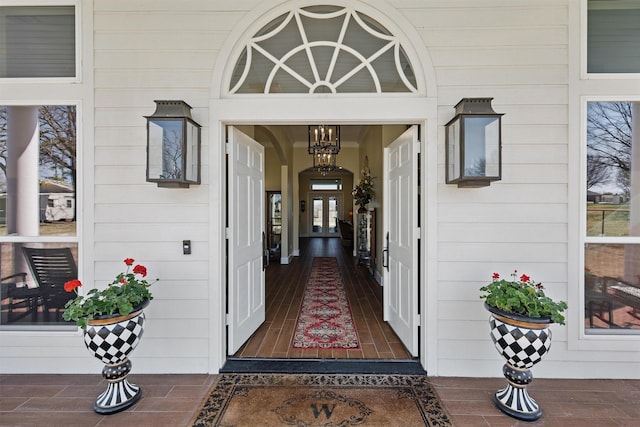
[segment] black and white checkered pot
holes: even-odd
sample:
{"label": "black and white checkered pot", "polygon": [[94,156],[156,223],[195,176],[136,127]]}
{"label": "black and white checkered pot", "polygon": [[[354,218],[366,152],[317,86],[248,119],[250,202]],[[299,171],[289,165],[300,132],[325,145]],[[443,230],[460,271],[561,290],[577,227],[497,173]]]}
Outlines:
{"label": "black and white checkered pot", "polygon": [[143,310],[144,306],[125,316],[116,315],[104,318],[89,320],[84,335],[84,342],[90,352],[105,364],[102,374],[108,383],[106,390],[98,396],[94,404],[94,411],[101,414],[112,414],[126,409],[134,404],[141,398],[142,390],[138,385],[132,384],[127,380],[127,376],[131,370],[132,365],[127,356],[138,344],[143,334],[143,328],[145,317]]}
{"label": "black and white checkered pot", "polygon": [[551,345],[551,332],[548,326],[553,322],[549,319],[530,318],[507,313],[484,304],[491,313],[489,321],[491,329],[491,337],[499,353],[505,358],[507,363],[503,367],[503,373],[508,382],[507,386],[495,393],[493,399],[498,409],[515,418],[528,421],[538,420],[542,414],[542,410],[535,400],[529,396],[526,387],[532,382],[533,377],[529,369],[542,360],[543,356],[548,353]]}

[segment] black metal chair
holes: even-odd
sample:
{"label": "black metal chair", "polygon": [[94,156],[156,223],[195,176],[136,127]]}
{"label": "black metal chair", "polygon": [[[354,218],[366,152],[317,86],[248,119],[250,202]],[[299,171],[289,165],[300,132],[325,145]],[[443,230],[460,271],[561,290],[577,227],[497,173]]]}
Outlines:
{"label": "black metal chair", "polygon": [[46,318],[54,310],[57,317],[63,312],[66,302],[75,297],[75,293],[65,292],[64,287],[65,282],[78,278],[76,263],[71,252],[70,248],[36,248],[22,247],[23,251],[34,279],[38,284]]}
{"label": "black metal chair", "polygon": [[2,311],[6,310],[8,315],[7,322],[14,322],[30,314],[35,321],[38,307],[42,302],[39,288],[27,288],[26,283],[27,273],[16,273],[0,279],[0,300],[7,303],[2,305]]}

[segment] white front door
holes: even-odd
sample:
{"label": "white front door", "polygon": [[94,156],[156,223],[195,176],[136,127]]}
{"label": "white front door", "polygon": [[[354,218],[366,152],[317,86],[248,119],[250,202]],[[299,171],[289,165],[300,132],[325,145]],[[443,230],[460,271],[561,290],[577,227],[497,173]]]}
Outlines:
{"label": "white front door", "polygon": [[418,246],[419,242],[418,217],[418,154],[419,150],[418,127],[412,126],[384,150],[384,167],[383,171],[384,199],[383,211],[384,215],[383,240],[384,244],[383,262],[384,282],[384,320],[388,322],[413,357],[418,355]]}
{"label": "white front door", "polygon": [[243,133],[230,126],[228,130],[228,216],[228,264],[229,268],[228,279],[228,354],[234,354],[265,320],[265,285],[264,258],[265,252],[264,211],[264,147]]}

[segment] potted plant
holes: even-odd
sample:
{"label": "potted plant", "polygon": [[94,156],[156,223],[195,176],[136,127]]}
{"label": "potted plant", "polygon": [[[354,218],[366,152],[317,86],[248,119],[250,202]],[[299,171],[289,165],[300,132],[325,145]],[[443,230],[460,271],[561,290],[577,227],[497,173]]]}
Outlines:
{"label": "potted plant", "polygon": [[501,279],[499,273],[493,273],[492,282],[479,289],[487,293],[480,296],[489,308],[497,309],[504,313],[524,317],[544,320],[548,323],[557,323],[561,325],[565,325],[565,318],[561,313],[567,309],[567,303],[562,301],[557,302],[545,295],[544,288],[541,283],[536,283],[524,273],[518,278],[518,273],[515,269],[511,276],[511,280]]}
{"label": "potted plant", "polygon": [[373,183],[373,179],[367,166],[361,172],[361,178],[359,183],[353,188],[352,195],[356,204],[360,206],[358,212],[361,213],[366,211],[365,207],[371,200],[374,194]]}
{"label": "potted plant", "polygon": [[485,300],[485,307],[490,313],[491,338],[500,354],[507,360],[503,368],[503,373],[508,382],[507,386],[494,394],[493,401],[500,410],[515,418],[528,421],[537,420],[542,414],[542,410],[534,399],[529,396],[526,388],[533,378],[529,368],[541,361],[543,356],[550,350],[552,333],[548,325],[555,323],[565,325],[563,313],[567,308],[566,302],[553,300],[545,295],[543,284],[534,282],[526,273],[519,276],[515,269],[510,280],[500,278],[499,273],[494,273],[492,282],[480,288],[484,293],[479,297]]}
{"label": "potted plant", "polygon": [[63,318],[68,321],[73,321],[84,330],[84,343],[91,353],[105,364],[102,374],[107,381],[107,388],[94,402],[94,411],[101,414],[112,414],[123,410],[135,404],[141,396],[141,387],[128,382],[127,377],[132,365],[127,356],[138,344],[142,336],[145,317],[143,310],[153,298],[149,288],[153,284],[146,281],[147,269],[142,265],[134,265],[135,259],[127,258],[123,261],[127,267],[126,271],[118,274],[112,283],[102,290],[92,289],[84,296],[78,294],[78,290],[82,285],[81,280],[75,279],[65,283],[64,287],[67,292],[74,292],[78,295],[66,303]]}

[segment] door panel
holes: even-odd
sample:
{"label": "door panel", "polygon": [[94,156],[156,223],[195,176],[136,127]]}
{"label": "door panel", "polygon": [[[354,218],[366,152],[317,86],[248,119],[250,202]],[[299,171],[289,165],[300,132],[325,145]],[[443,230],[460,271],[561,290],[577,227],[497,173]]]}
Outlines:
{"label": "door panel", "polygon": [[323,236],[325,228],[324,225],[324,197],[320,196],[314,196],[312,199],[312,225],[311,234],[316,235]]}
{"label": "door panel", "polygon": [[265,237],[264,228],[264,147],[233,127],[229,127],[228,192],[229,196],[229,244],[228,255],[229,259],[228,296],[228,354],[234,354],[265,320],[265,291],[264,254]]}
{"label": "door panel", "polygon": [[384,205],[384,235],[386,239],[385,255],[387,259],[384,270],[384,317],[413,356],[418,356],[418,273],[417,204],[418,150],[419,146],[417,126],[413,126],[384,150],[384,161],[383,180],[385,200]]}

